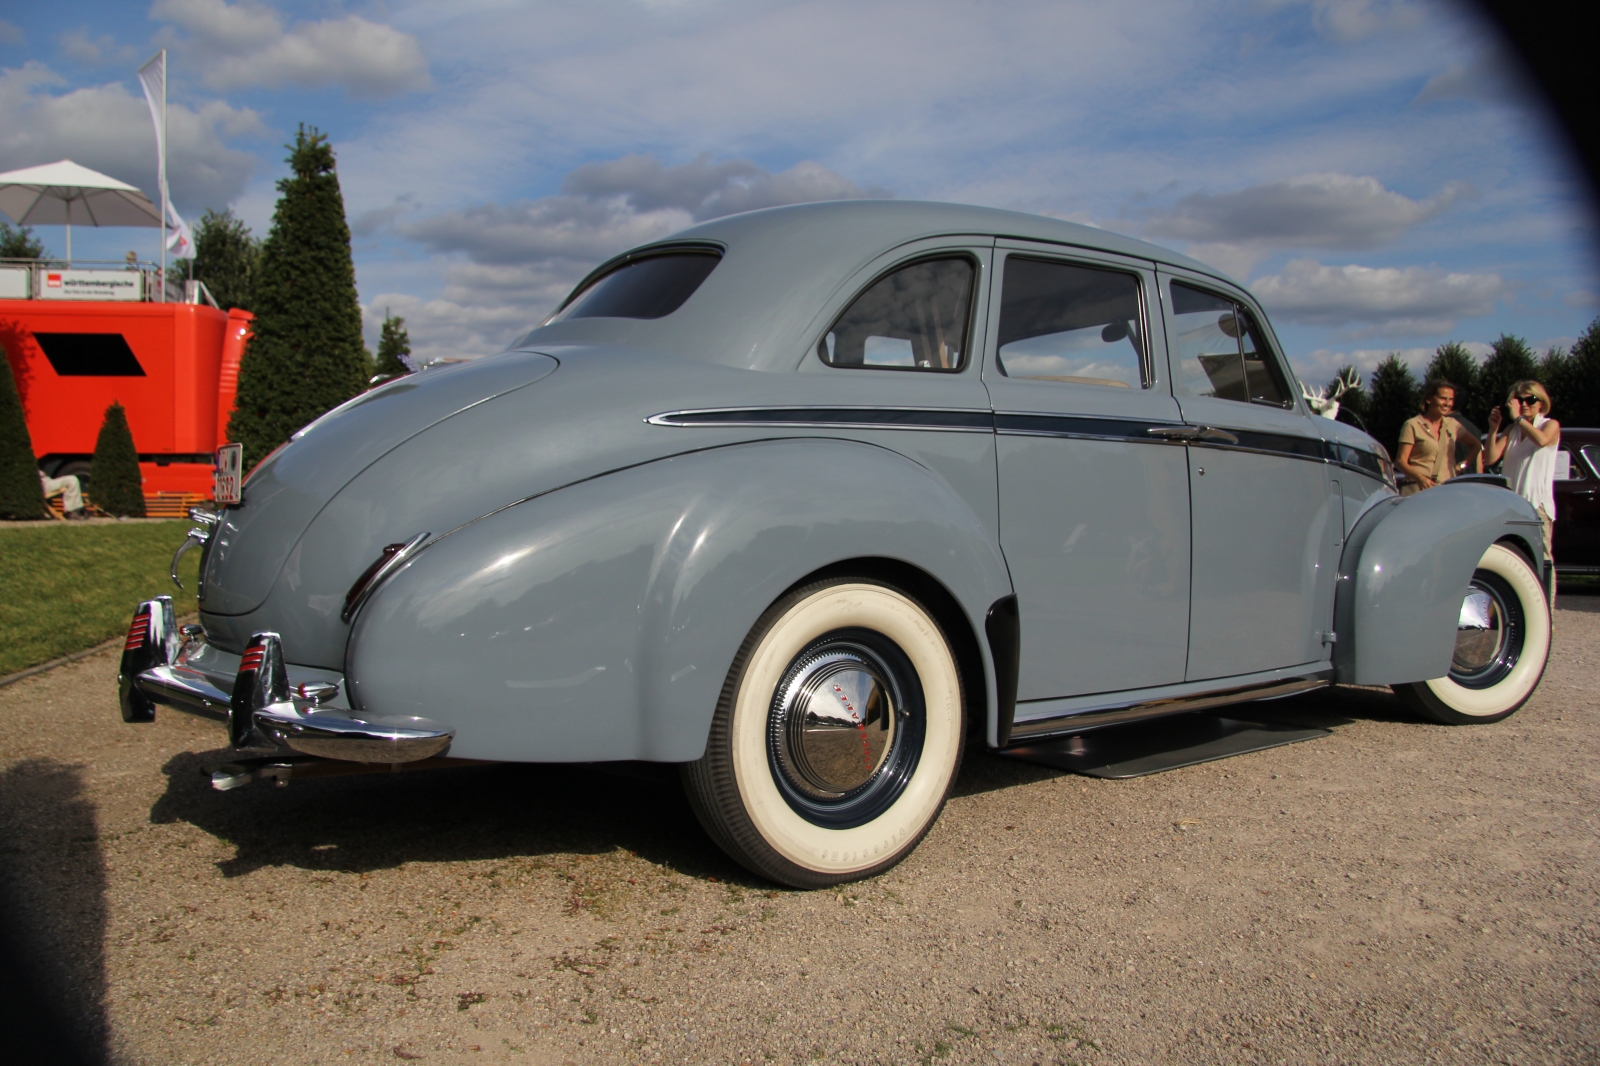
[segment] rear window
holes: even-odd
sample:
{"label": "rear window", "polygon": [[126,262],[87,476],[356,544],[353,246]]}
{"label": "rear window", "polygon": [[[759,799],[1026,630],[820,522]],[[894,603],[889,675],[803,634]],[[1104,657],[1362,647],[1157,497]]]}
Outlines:
{"label": "rear window", "polygon": [[682,251],[651,256],[624,263],[589,284],[548,321],[552,322],[583,318],[602,318],[659,319],[677,310],[698,288],[719,262],[720,256],[710,251]]}

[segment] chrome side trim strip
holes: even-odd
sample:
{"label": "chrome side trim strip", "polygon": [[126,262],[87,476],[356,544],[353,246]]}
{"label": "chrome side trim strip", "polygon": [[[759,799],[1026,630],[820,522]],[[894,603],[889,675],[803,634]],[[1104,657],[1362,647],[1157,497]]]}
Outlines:
{"label": "chrome side trim strip", "polygon": [[774,427],[842,429],[910,429],[955,432],[994,432],[993,414],[985,409],[851,406],[799,406],[786,407],[690,409],[660,413],[644,419],[647,424],[677,428],[696,427]]}
{"label": "chrome side trim strip", "polygon": [[1282,678],[1194,694],[1156,697],[1121,705],[1101,706],[1081,711],[1014,722],[1010,741],[1014,744],[1054,735],[1064,735],[1134,721],[1192,712],[1233,704],[1272,699],[1331,685],[1333,672],[1330,666],[1312,675]]}

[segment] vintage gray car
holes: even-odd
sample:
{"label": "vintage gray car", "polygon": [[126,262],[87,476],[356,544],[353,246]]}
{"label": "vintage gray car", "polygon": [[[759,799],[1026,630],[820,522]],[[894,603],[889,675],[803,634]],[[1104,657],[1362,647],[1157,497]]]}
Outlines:
{"label": "vintage gray car", "polygon": [[819,886],[869,876],[903,859],[937,819],[968,742],[999,750],[1102,727],[1345,682],[1392,686],[1421,713],[1446,723],[1493,722],[1515,712],[1540,681],[1551,639],[1538,517],[1525,501],[1488,479],[1463,479],[1402,500],[1385,451],[1366,434],[1309,411],[1258,303],[1217,271],[1157,246],[1053,219],[952,205],[883,201],[792,206],[715,220],[604,262],[546,321],[498,356],[440,366],[387,383],[326,414],[253,469],[238,504],[199,514],[201,626],[174,630],[170,599],[138,606],[119,679],[124,719],[149,721],[157,702],[225,719],[240,762],[217,773],[218,786],[364,763],[648,761],[674,765],[709,835],[751,871],[794,886]]}

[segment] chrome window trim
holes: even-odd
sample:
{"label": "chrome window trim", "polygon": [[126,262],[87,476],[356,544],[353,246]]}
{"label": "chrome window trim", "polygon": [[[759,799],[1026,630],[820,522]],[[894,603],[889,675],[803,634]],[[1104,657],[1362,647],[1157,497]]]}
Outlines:
{"label": "chrome window trim", "polygon": [[[1151,321],[1146,291],[1144,272],[1133,266],[1116,264],[1089,259],[1071,258],[1066,255],[1054,256],[1047,252],[1030,253],[1020,249],[996,247],[1002,255],[999,274],[1000,305],[996,313],[996,323],[1000,324],[1004,309],[1005,287],[1005,264],[1012,258],[1120,273],[1132,276],[1135,281],[1135,291],[1141,335],[1140,368],[1142,383],[1140,391],[1151,390],[1158,382],[1152,352]],[[995,346],[995,369],[1003,376],[1015,381],[1041,381],[1037,378],[1018,377],[1007,372],[1000,354],[1000,345]]]}
{"label": "chrome window trim", "polygon": [[[856,371],[860,370],[908,372],[953,375],[962,373],[978,362],[971,350],[978,341],[976,337],[980,287],[985,281],[984,264],[970,247],[957,246],[944,249],[933,249],[921,252],[896,262],[874,275],[854,292],[840,307],[839,311],[828,319],[825,327],[809,345],[808,352],[821,365],[831,370]],[[896,272],[924,262],[957,258],[966,259],[973,271],[969,298],[966,343],[961,365],[949,368],[910,366],[893,366],[869,364],[836,364],[824,359],[819,350],[827,336],[863,295],[880,282]]]}

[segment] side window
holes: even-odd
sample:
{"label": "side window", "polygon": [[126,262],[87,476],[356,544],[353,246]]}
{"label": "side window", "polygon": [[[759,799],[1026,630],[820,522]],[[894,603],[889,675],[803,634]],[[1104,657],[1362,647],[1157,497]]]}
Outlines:
{"label": "side window", "polygon": [[1134,388],[1147,386],[1138,276],[1119,271],[1012,256],[1005,261],[998,347],[1000,370],[1009,377],[1087,385]]}
{"label": "side window", "polygon": [[898,269],[875,282],[851,303],[818,344],[818,357],[831,366],[958,371],[965,363],[976,269],[972,260],[964,255],[920,261]]}
{"label": "side window", "polygon": [[1179,357],[1178,394],[1266,404],[1283,407],[1291,403],[1288,389],[1258,326],[1248,311],[1231,299],[1173,281],[1171,291]]}

